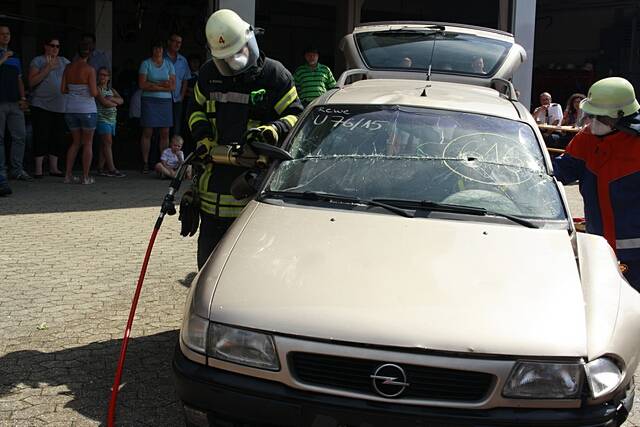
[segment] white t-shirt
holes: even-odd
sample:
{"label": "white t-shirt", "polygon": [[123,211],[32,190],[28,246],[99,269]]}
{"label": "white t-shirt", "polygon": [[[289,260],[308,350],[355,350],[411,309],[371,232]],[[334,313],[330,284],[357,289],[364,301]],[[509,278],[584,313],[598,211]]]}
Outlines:
{"label": "white t-shirt", "polygon": [[172,148],[167,148],[162,152],[161,157],[161,161],[165,161],[167,165],[173,169],[177,169],[180,164],[184,162],[184,155],[182,151],[178,151],[175,155],[171,149]]}
{"label": "white t-shirt", "polygon": [[552,124],[557,121],[556,125],[560,125],[562,121],[563,115],[562,107],[556,103],[551,103],[546,110],[540,107],[537,108],[534,112],[533,116],[537,123]]}

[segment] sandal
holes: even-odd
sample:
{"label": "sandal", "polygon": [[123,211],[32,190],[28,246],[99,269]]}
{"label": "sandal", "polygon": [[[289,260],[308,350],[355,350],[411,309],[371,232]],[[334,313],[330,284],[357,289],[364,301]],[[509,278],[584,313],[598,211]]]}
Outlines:
{"label": "sandal", "polygon": [[86,178],[83,178],[82,180],[82,184],[84,185],[88,185],[96,183],[94,177],[90,176]]}
{"label": "sandal", "polygon": [[66,184],[75,184],[80,183],[80,177],[76,176],[72,176],[71,178],[65,178],[63,182]]}
{"label": "sandal", "polygon": [[112,170],[114,171],[107,171],[105,176],[119,178],[126,177],[126,175],[120,171],[116,169]]}
{"label": "sandal", "polygon": [[144,163],[142,170],[143,175],[144,174],[148,174],[150,171],[148,163]]}

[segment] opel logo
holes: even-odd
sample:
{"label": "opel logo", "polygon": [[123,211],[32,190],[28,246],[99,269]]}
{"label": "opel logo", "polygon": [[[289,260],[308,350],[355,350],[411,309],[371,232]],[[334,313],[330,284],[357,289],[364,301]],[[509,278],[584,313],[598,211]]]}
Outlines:
{"label": "opel logo", "polygon": [[393,364],[383,364],[376,369],[374,373],[370,377],[375,391],[384,397],[390,398],[399,396],[410,384],[407,381],[405,371],[400,366]]}

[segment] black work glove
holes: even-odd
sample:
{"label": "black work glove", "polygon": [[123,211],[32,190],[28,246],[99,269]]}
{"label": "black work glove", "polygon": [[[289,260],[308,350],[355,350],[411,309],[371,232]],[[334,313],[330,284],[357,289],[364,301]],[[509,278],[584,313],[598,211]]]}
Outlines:
{"label": "black work glove", "polygon": [[179,220],[181,221],[181,229],[180,234],[185,237],[189,236],[189,237],[193,236],[197,232],[199,224],[199,200],[194,195],[192,191],[188,190],[183,195],[180,204]]}
{"label": "black work glove", "polygon": [[210,156],[210,154],[213,149],[217,144],[213,139],[207,137],[202,139],[197,142],[195,151],[198,158],[203,159],[203,160]]}
{"label": "black work glove", "polygon": [[246,135],[246,141],[250,144],[255,141],[256,142],[265,142],[275,146],[278,142],[278,134],[274,126],[270,125],[263,125],[249,130]]}

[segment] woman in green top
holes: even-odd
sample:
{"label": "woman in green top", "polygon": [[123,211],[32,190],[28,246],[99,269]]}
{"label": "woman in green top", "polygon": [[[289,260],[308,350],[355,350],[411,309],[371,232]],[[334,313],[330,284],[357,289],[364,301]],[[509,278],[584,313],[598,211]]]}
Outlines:
{"label": "woman in green top", "polygon": [[98,175],[113,177],[124,177],[125,175],[115,168],[112,149],[113,141],[112,137],[115,135],[116,126],[117,106],[123,105],[123,98],[118,94],[116,90],[110,87],[110,75],[109,70],[105,67],[101,67],[98,71],[98,96],[96,97],[97,111],[97,124],[96,131],[99,136],[101,142],[101,146],[99,151],[98,170]]}

